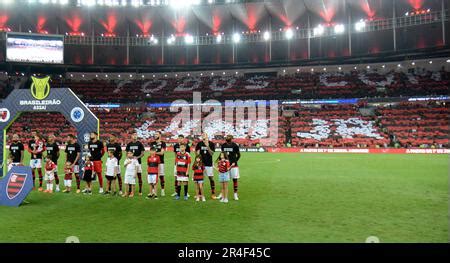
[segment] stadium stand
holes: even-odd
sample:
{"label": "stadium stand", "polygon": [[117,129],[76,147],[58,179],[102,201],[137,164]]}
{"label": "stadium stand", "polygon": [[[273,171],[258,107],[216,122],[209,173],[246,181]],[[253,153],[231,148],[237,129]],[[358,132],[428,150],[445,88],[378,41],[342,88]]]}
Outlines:
{"label": "stadium stand", "polygon": [[377,108],[380,128],[393,135],[393,143],[398,143],[403,147],[424,147],[449,148],[449,117],[450,110],[449,105],[433,104],[402,103],[397,105]]}
{"label": "stadium stand", "polygon": [[[280,107],[278,123],[277,146],[285,146],[290,144],[294,147],[349,147],[366,148],[403,147],[407,148],[418,147],[449,148],[449,123],[448,118],[450,111],[448,104],[424,103],[401,103],[397,105],[379,106],[375,108],[375,116],[365,116],[360,112],[366,105],[348,105],[296,106],[290,107],[290,111],[294,110],[294,117],[285,117]],[[170,112],[168,108],[125,107],[116,109],[93,109],[94,113],[99,117],[101,126],[101,139],[106,140],[110,134],[118,135],[121,143],[126,144],[125,140],[135,130],[147,145],[150,142],[155,131],[161,130],[166,141],[174,143],[178,134],[188,135],[189,139],[194,140],[199,137],[190,135],[188,131],[199,124],[194,122],[181,123],[177,112]],[[31,130],[39,129],[43,134],[54,133],[60,138],[64,138],[68,133],[75,133],[74,128],[65,119],[62,115],[55,113],[25,113],[12,124],[8,134],[18,133],[22,138],[26,138]],[[257,122],[255,118],[250,118],[253,122],[242,122],[237,125],[238,129],[233,129],[221,120],[215,120],[208,123],[206,129],[212,137],[212,141],[222,141],[225,135],[230,133],[237,137],[235,141],[243,146],[257,146],[262,138],[268,134],[270,127],[270,117],[267,112],[266,120]],[[202,120],[208,114],[203,112]],[[192,110],[189,114],[192,119]],[[249,119],[246,113],[245,119]]]}
{"label": "stadium stand", "polygon": [[21,138],[25,138],[29,139],[28,137],[31,131],[39,130],[40,134],[47,135],[53,133],[59,137],[65,137],[68,133],[76,134],[75,128],[70,125],[62,114],[56,113],[23,113],[11,126],[8,131],[8,134],[13,134],[17,133]]}
{"label": "stadium stand", "polygon": [[291,123],[293,140],[292,142],[294,146],[313,147],[360,147],[362,148],[387,147],[389,143],[388,135],[380,130],[376,125],[373,117],[364,117],[360,114],[356,105],[342,105],[336,106],[329,105],[316,108],[308,108],[302,107],[296,112],[296,116],[292,118]]}
{"label": "stadium stand", "polygon": [[[88,80],[56,77],[53,82],[53,86],[60,87],[70,87],[84,102],[119,102],[123,103],[141,101],[167,102],[182,98],[190,98],[194,90],[202,93],[202,98],[209,99],[216,99],[220,101],[240,99],[289,99],[294,96],[301,99],[361,98],[377,97],[416,96],[449,94],[450,78],[450,72],[444,71],[427,71],[423,69],[417,69],[406,72],[399,72],[353,71],[346,73],[299,73],[292,75],[281,75],[277,77],[269,75],[249,76],[234,76],[172,77],[149,79],[124,78],[110,79],[92,79]],[[24,83],[19,80],[9,80],[9,87],[17,87]],[[0,91],[4,89],[0,85]]]}
{"label": "stadium stand", "polygon": [[[121,103],[121,108],[91,108],[100,120],[101,137],[105,140],[112,134],[116,134],[123,145],[131,133],[136,131],[145,143],[149,143],[155,131],[162,131],[165,140],[171,143],[175,142],[178,134],[188,135],[189,139],[196,140],[200,134],[192,135],[189,131],[203,124],[213,141],[221,142],[226,134],[233,134],[236,142],[244,146],[258,146],[267,133],[277,134],[277,146],[300,147],[345,147],[368,148],[402,147],[406,148],[419,147],[449,148],[449,106],[444,103],[427,102],[405,103],[386,103],[385,98],[398,98],[412,96],[436,96],[449,94],[450,80],[450,71],[430,71],[419,67],[409,70],[387,71],[365,70],[341,72],[298,72],[294,74],[274,74],[274,72],[245,75],[198,76],[158,77],[151,79],[135,77],[129,78],[110,75],[110,79],[76,77],[71,74],[52,76],[52,87],[70,87],[85,103]],[[202,100],[215,99],[222,102],[229,100],[252,100],[333,99],[359,98],[358,103],[333,105],[307,104],[280,105],[278,109],[278,130],[271,130],[275,119],[271,117],[267,107],[265,118],[257,118],[244,111],[243,120],[230,124],[220,119],[214,119],[202,124],[193,120],[192,109],[183,117],[191,121],[181,122],[179,111],[171,112],[168,107],[156,106],[148,107],[147,103],[157,104],[182,99],[191,100],[193,91],[201,92]],[[76,131],[62,115],[54,113],[24,113],[9,129],[8,134],[18,133],[23,138],[28,137],[29,131],[39,129],[43,134],[54,133],[61,139]],[[13,89],[29,87],[29,78],[21,75],[14,76],[0,75],[0,94],[3,98]],[[367,99],[379,100],[379,103],[368,105]],[[210,112],[202,112],[200,118],[204,119]]]}

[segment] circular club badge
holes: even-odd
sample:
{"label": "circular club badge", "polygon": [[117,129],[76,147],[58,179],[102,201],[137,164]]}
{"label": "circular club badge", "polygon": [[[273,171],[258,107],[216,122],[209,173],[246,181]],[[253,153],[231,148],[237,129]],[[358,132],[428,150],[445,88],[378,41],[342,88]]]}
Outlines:
{"label": "circular club badge", "polygon": [[71,116],[72,121],[77,122],[77,123],[82,121],[84,118],[84,114],[85,116],[83,109],[80,108],[80,107],[76,107],[72,109],[71,113],[70,117]]}
{"label": "circular club badge", "polygon": [[0,122],[7,122],[10,118],[10,111],[6,108],[0,108]]}
{"label": "circular club badge", "polygon": [[83,137],[85,143],[88,143],[90,140],[90,134],[89,133],[85,133]]}

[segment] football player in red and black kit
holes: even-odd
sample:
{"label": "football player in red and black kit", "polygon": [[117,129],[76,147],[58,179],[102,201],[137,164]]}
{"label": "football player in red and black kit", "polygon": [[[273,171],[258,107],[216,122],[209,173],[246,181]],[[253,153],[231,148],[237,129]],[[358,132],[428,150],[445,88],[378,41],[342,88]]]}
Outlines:
{"label": "football player in red and black kit", "polygon": [[145,152],[145,148],[143,144],[139,141],[138,140],[138,136],[136,132],[132,134],[132,141],[126,145],[126,152],[132,152],[135,159],[137,159],[137,160],[139,164],[137,169],[137,173],[139,188],[139,194],[141,197],[142,193],[142,165],[141,158],[144,156]]}
{"label": "football player in red and black kit", "polygon": [[[190,153],[190,146],[185,140],[185,139],[184,135],[180,134],[179,136],[178,134],[178,142],[174,144],[173,148],[174,150],[175,156],[176,158],[177,153],[181,152],[180,151],[180,146],[181,144],[185,144],[185,151],[188,153]],[[175,177],[174,184],[175,190],[172,196],[176,196],[177,195],[176,191],[177,185],[176,175],[177,177],[176,168],[176,162],[174,165],[174,179]]]}
{"label": "football player in red and black kit", "polygon": [[203,200],[201,201],[206,201],[203,191],[203,187],[204,169],[201,156],[196,155],[194,163],[192,165],[194,184],[195,182],[196,194],[195,198],[197,202],[198,201]]}
{"label": "football player in red and black kit", "polygon": [[156,149],[156,154],[159,155],[160,159],[159,169],[159,174],[161,189],[161,196],[165,196],[165,188],[164,190],[165,182],[165,178],[164,155],[166,148],[166,144],[161,138],[161,132],[157,131],[154,136],[155,141],[153,141],[149,146]]}
{"label": "football player in red and black kit", "polygon": [[33,183],[33,187],[34,185],[36,175],[35,173],[36,169],[38,171],[39,179],[39,191],[42,191],[43,176],[42,171],[42,161],[43,153],[45,150],[45,143],[41,138],[41,137],[38,133],[33,131],[32,133],[31,133],[33,137],[28,143],[28,151],[29,151],[31,155],[30,166],[32,170]]}
{"label": "football player in red and black kit", "polygon": [[[71,165],[71,170],[75,175],[77,187],[77,189],[76,193],[80,193],[81,191],[80,186],[79,163],[81,152],[81,146],[77,143],[76,138],[74,135],[70,134],[67,137],[67,143],[65,151],[66,155],[66,164],[68,161]],[[70,175],[70,178],[72,178],[72,175]]]}
{"label": "football player in red and black kit", "polygon": [[234,136],[230,135],[229,134],[226,138],[226,142],[222,144],[221,148],[222,152],[226,152],[228,155],[229,160],[231,165],[230,176],[233,180],[234,194],[234,200],[238,200],[238,179],[240,178],[239,173],[239,171],[238,162],[241,156],[240,152],[239,147],[237,144],[232,141]]}
{"label": "football player in red and black kit", "polygon": [[152,198],[157,199],[157,188],[158,174],[158,170],[160,162],[160,159],[158,155],[156,155],[156,149],[152,148],[150,148],[150,153],[147,159],[148,175],[149,193],[147,197],[145,198],[150,199]]}
{"label": "football player in red and black kit", "polygon": [[115,135],[111,134],[109,140],[109,141],[107,145],[106,144],[107,152],[112,151],[114,152],[114,156],[117,160],[119,163],[117,176],[119,187],[119,195],[122,195],[122,182],[120,165],[120,161],[122,157],[122,151],[121,144],[117,142],[117,139]]}
{"label": "football player in red and black kit", "polygon": [[95,132],[91,132],[90,136],[90,140],[88,144],[88,148],[90,152],[91,157],[90,160],[92,161],[93,165],[93,170],[97,175],[99,182],[100,187],[99,189],[99,193],[104,193],[103,188],[102,167],[102,156],[104,155],[105,151],[103,143],[98,139],[98,134]]}
{"label": "football player in red and black kit", "polygon": [[57,168],[59,156],[60,155],[59,146],[56,142],[55,139],[56,139],[54,134],[50,134],[47,141],[46,148],[46,152],[47,156],[49,156],[52,162],[56,165],[56,169],[54,172],[55,181],[56,187],[56,192],[60,192],[59,179],[58,174],[58,170]]}
{"label": "football player in red and black kit", "polygon": [[191,162],[190,154],[186,152],[186,145],[184,144],[180,144],[180,151],[176,154],[175,161],[176,166],[177,182],[177,186],[176,190],[177,194],[175,199],[178,200],[180,199],[181,185],[185,186],[184,187],[184,200],[188,200],[188,190],[189,170]]}

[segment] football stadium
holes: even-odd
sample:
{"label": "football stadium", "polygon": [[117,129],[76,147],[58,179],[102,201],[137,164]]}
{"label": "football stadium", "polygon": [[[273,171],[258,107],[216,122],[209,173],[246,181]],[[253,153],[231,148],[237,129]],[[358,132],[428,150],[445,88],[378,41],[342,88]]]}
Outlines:
{"label": "football stadium", "polygon": [[184,1],[170,0],[0,0],[0,120],[2,145],[0,179],[0,242],[7,243],[352,243],[449,243],[449,171],[450,3],[445,0],[188,0]]}

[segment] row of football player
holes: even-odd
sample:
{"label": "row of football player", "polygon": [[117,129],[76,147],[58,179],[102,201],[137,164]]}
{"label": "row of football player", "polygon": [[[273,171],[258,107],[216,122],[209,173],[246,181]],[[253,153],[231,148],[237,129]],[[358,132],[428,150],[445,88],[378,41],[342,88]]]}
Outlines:
{"label": "row of football player", "polygon": [[[126,193],[122,193],[122,178],[119,164],[122,157],[122,149],[115,136],[111,135],[106,145],[98,139],[98,133],[92,132],[87,146],[89,151],[81,178],[78,164],[81,156],[81,147],[76,141],[76,137],[72,135],[67,136],[65,154],[66,152],[65,175],[65,192],[70,191],[71,180],[75,174],[77,186],[77,193],[81,193],[80,184],[80,179],[86,180],[86,188],[82,191],[86,194],[92,194],[92,180],[98,177],[99,187],[99,193],[113,195],[117,180],[119,187],[119,195],[134,197],[136,178],[139,186],[138,194],[142,196],[142,169],[141,160],[145,153],[144,145],[139,141],[136,133],[132,134],[131,140],[126,147],[127,157],[124,163],[125,175]],[[190,167],[193,169],[193,179],[196,183],[196,200],[204,200],[203,183],[203,175],[206,175],[210,183],[212,199],[218,199],[215,195],[215,185],[213,167],[219,171],[219,181],[222,185],[222,192],[218,198],[223,202],[228,202],[228,182],[232,177],[234,190],[234,199],[238,200],[238,187],[239,171],[238,162],[240,158],[239,146],[233,142],[233,136],[227,136],[226,142],[221,145],[222,152],[214,165],[213,160],[215,145],[208,139],[208,135],[205,133],[195,147],[196,158],[192,166],[190,158],[190,146],[185,142],[185,138],[180,134],[178,141],[174,146],[175,157],[174,174],[176,176],[174,185],[175,191],[173,195],[176,199],[180,199],[181,186],[184,186],[184,199],[190,197],[187,193]],[[56,191],[59,192],[59,178],[57,172],[57,165],[59,157],[59,147],[53,134],[49,135],[46,141],[37,132],[32,131],[32,138],[28,142],[28,150],[31,155],[30,165],[33,175],[33,182],[35,182],[36,169],[39,176],[39,191],[53,192],[53,180],[56,184]],[[166,144],[161,138],[161,133],[157,132],[154,137],[154,141],[149,144],[151,149],[147,164],[148,181],[151,188],[148,198],[156,198],[157,194],[156,188],[158,179],[161,187],[161,196],[165,196],[165,171],[164,156],[166,149]],[[23,164],[24,147],[17,134],[13,134],[13,141],[10,146],[9,162],[11,166]],[[107,181],[107,191],[103,191],[102,162],[102,156],[108,151],[105,174]],[[46,152],[45,177],[47,184],[46,191],[42,187],[43,181],[41,160]]]}

